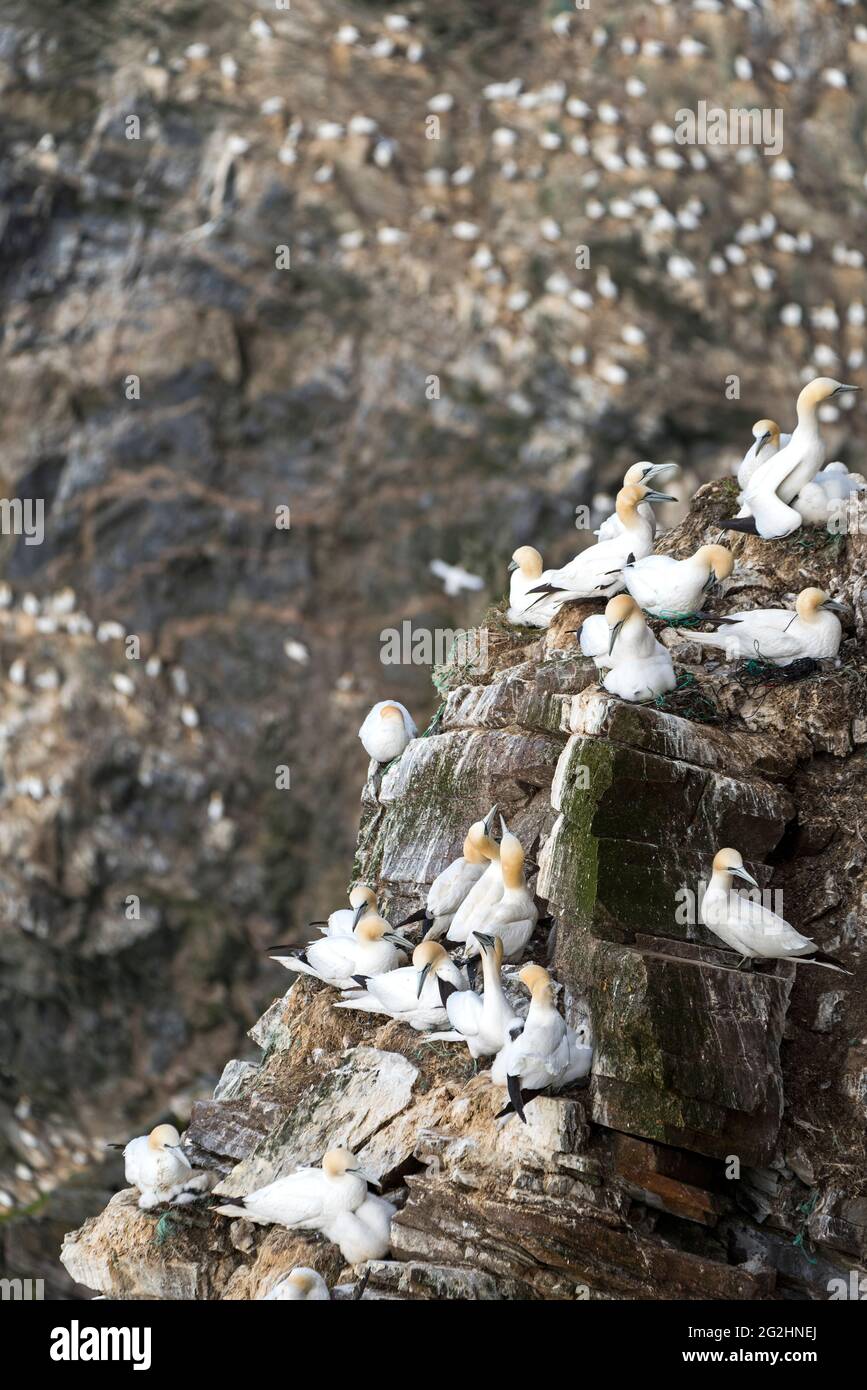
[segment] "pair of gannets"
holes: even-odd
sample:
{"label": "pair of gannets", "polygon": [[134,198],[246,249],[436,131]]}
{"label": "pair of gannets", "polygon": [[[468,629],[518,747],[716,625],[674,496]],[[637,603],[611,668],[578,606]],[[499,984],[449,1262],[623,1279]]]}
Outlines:
{"label": "pair of gannets", "polygon": [[474,1061],[481,1057],[496,1055],[510,1039],[510,1029],[520,1021],[505,994],[501,976],[504,948],[500,937],[476,931],[474,936],[482,955],[483,993],[481,997],[472,990],[454,991],[444,990],[446,1011],[452,1031],[432,1034],[425,1041],[465,1042]]}
{"label": "pair of gannets", "polygon": [[143,1211],[168,1202],[183,1203],[208,1190],[212,1176],[204,1171],[195,1172],[181,1146],[181,1135],[172,1124],[160,1124],[147,1135],[135,1138],[125,1144],[108,1144],[109,1148],[123,1150],[126,1182],[140,1192],[138,1205]]}
{"label": "pair of gannets", "polygon": [[[652,478],[678,470],[679,465],[671,463],[657,465],[644,460],[631,466],[626,472],[621,486],[626,487],[637,484],[649,485]],[[614,539],[622,532],[623,525],[616,511],[605,519],[595,533],[600,541],[606,541]],[[649,501],[645,500],[639,504],[638,513],[651,527],[654,538],[658,528],[656,516]]]}
{"label": "pair of gannets", "polygon": [[827,596],[821,589],[811,587],[802,591],[797,598],[794,612],[787,609],[769,609],[749,610],[726,616],[701,614],[705,620],[720,624],[720,630],[710,634],[683,629],[682,635],[701,646],[724,649],[727,659],[760,658],[784,667],[801,658],[826,659],[837,655],[842,636],[842,628],[837,614],[848,612],[843,605]]}
{"label": "pair of gannets", "polygon": [[623,487],[616,496],[616,514],[621,529],[611,539],[603,540],[581,552],[562,569],[541,571],[541,556],[531,547],[522,547],[512,556],[513,577],[510,586],[509,621],[546,627],[565,602],[583,598],[610,597],[624,588],[622,570],[630,555],[639,560],[652,552],[655,529],[652,518],[649,522],[640,512],[642,502],[670,501],[675,499],[638,483]]}
{"label": "pair of gannets", "polygon": [[502,838],[495,857],[491,856],[489,869],[465,900],[449,927],[447,939],[453,942],[464,942],[464,959],[471,960],[480,953],[477,931],[484,931],[501,937],[505,960],[519,960],[534,931],[538,918],[538,908],[524,878],[524,851],[518,838],[510,832],[501,817]]}
{"label": "pair of gannets", "polygon": [[370,758],[381,764],[387,763],[401,755],[410,742],[417,734],[417,728],[407,709],[399,702],[391,700],[377,703],[370,711],[359,730],[358,736]]}
{"label": "pair of gannets", "polygon": [[492,861],[484,848],[485,842],[492,842],[492,824],[498,808],[494,805],[485,820],[473,823],[466,835],[461,856],[454,860],[434,879],[428,891],[425,908],[411,914],[398,924],[398,929],[420,920],[426,923],[426,939],[438,940],[449,929],[456,913]]}
{"label": "pair of gannets", "polygon": [[594,614],[586,619],[579,632],[579,643],[582,654],[593,657],[598,669],[606,672],[601,684],[611,693],[631,702],[645,701],[675,689],[676,678],[670,653],[654,636],[646,622],[640,608],[631,595],[623,594],[610,600],[603,614]]}
{"label": "pair of gannets", "polygon": [[745,454],[737,470],[737,481],[742,490],[759,467],[771,458],[790,442],[791,434],[781,434],[779,425],[771,419],[761,419],[752,426],[753,443]]}
{"label": "pair of gannets", "polygon": [[815,479],[825,462],[825,446],[819,429],[818,410],[821,403],[839,394],[860,389],[823,376],[806,385],[797,398],[798,423],[787,444],[758,465],[748,478],[741,495],[742,509],[738,517],[726,523],[725,529],[757,534],[765,538],[780,538],[789,535],[802,525],[802,517],[794,504],[802,490]]}
{"label": "pair of gannets", "polygon": [[538,965],[528,965],[519,972],[519,979],[530,990],[531,1000],[526,1020],[510,1024],[510,1038],[495,1058],[491,1071],[492,1084],[507,1087],[510,1104],[501,1114],[514,1110],[523,1122],[527,1123],[524,1107],[532,1097],[542,1091],[558,1091],[590,1074],[593,1056],[589,1025],[585,1019],[577,1031],[567,1024],[555,1006],[553,982],[548,972]]}
{"label": "pair of gannets", "polygon": [[733,890],[733,879],[738,879],[760,892],[759,885],[744,867],[742,855],[733,848],[723,848],[714,857],[712,878],[701,904],[699,915],[703,923],[728,946],[739,953],[738,969],[749,959],[783,959],[800,960],[849,973],[838,961],[818,951],[814,942],[800,934],[789,923],[756,900]]}
{"label": "pair of gannets", "polygon": [[232,1197],[214,1209],[221,1214],[263,1224],[277,1224],[289,1229],[320,1232],[339,1247],[345,1260],[351,1264],[384,1257],[390,1247],[390,1224],[396,1209],[393,1204],[369,1192],[367,1179],[354,1155],[344,1147],[326,1152],[320,1168],[302,1168],[244,1197]]}
{"label": "pair of gannets", "polygon": [[703,600],[715,581],[721,582],[731,575],[735,562],[730,551],[719,545],[703,545],[691,556],[679,561],[667,555],[649,555],[624,566],[623,577],[628,592],[645,611],[659,617],[670,618],[692,615],[701,609]]}
{"label": "pair of gannets", "polygon": [[307,974],[338,989],[352,988],[358,976],[374,976],[394,970],[403,963],[405,953],[411,948],[408,942],[392,930],[387,922],[374,911],[368,910],[361,918],[351,936],[324,937],[304,947],[276,946],[269,949],[269,955],[291,972]]}
{"label": "pair of gannets", "polygon": [[[448,1020],[445,1003],[450,991],[466,991],[469,983],[466,976],[437,941],[425,940],[416,947],[412,955],[412,964],[364,980],[361,991],[348,992],[346,997],[337,1003],[336,1007],[385,1015],[408,1024],[418,1032],[445,1026]],[[355,983],[363,983],[360,974]]]}

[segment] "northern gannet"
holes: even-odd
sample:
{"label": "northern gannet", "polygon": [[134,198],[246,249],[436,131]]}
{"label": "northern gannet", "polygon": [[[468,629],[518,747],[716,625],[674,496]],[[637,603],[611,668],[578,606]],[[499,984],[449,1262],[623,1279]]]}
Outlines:
{"label": "northern gannet", "polygon": [[611,597],[624,587],[621,570],[631,555],[638,560],[652,552],[654,536],[652,525],[639,514],[639,507],[643,501],[674,501],[672,496],[659,493],[640,483],[621,488],[616,500],[616,513],[622,528],[619,534],[611,540],[601,541],[581,552],[561,570],[546,571],[541,577],[541,582],[530,590],[530,595],[539,595],[537,602],[555,610],[565,602],[585,598]]}
{"label": "northern gannet", "polygon": [[733,890],[733,879],[737,878],[760,892],[759,883],[744,869],[742,855],[733,848],[723,848],[714,857],[711,881],[700,905],[700,916],[703,923],[740,957],[738,968],[750,959],[801,959],[848,973],[838,961],[818,951],[814,942],[798,933],[788,922],[752,898]]}
{"label": "northern gannet", "polygon": [[384,1257],[390,1246],[390,1223],[396,1209],[392,1204],[368,1192],[368,1181],[353,1154],[345,1148],[327,1151],[320,1168],[303,1168],[244,1197],[231,1197],[215,1209],[219,1214],[263,1224],[275,1224],[296,1230],[319,1231],[339,1247],[344,1258],[351,1264]]}
{"label": "northern gannet", "polygon": [[368,911],[376,914],[377,904],[375,893],[369,886],[361,884],[353,887],[349,894],[350,907],[333,911],[325,922],[310,922],[310,926],[318,926],[323,935],[333,938],[352,937],[357,925]]}
{"label": "northern gannet", "polygon": [[759,467],[770,459],[791,441],[791,434],[781,434],[780,427],[775,421],[768,419],[761,419],[752,426],[753,443],[746,452],[737,470],[737,480],[742,490]]}
{"label": "northern gannet", "polygon": [[309,1267],[297,1266],[288,1275],[281,1278],[273,1285],[269,1292],[262,1297],[260,1301],[330,1301],[330,1294],[327,1285],[321,1275]]}
{"label": "northern gannet", "polygon": [[821,469],[825,458],[825,446],[819,429],[818,410],[821,403],[839,394],[860,389],[825,377],[818,377],[800,391],[797,403],[798,422],[788,444],[754,471],[742,493],[742,514],[726,523],[725,529],[757,534],[765,538],[780,538],[790,534],[801,525],[801,516],[790,504]]}
{"label": "northern gannet", "polygon": [[[603,614],[591,614],[584,622],[579,631],[579,645],[583,654],[592,657],[598,670],[607,670],[621,661],[634,658],[647,659],[665,650],[653,636],[631,595],[621,594],[610,599]],[[618,648],[616,658],[614,652],[615,642]]]}
{"label": "northern gannet", "polygon": [[466,940],[464,954],[466,959],[471,959],[480,953],[478,931],[483,926],[486,933],[498,936],[502,942],[504,958],[511,961],[519,960],[536,927],[538,913],[533,894],[527,887],[524,878],[524,851],[518,838],[509,832],[503,821],[499,860],[503,884],[503,892],[496,904],[486,906],[475,916]]}
{"label": "northern gannet", "polygon": [[140,1192],[138,1206],[143,1210],[148,1210],[163,1203],[174,1202],[185,1197],[190,1201],[194,1195],[207,1190],[211,1175],[201,1171],[194,1174],[192,1166],[182,1148],[180,1134],[172,1124],[160,1124],[145,1136],[137,1137],[125,1144],[108,1144],[109,1148],[123,1150],[126,1181]]}
{"label": "northern gannet", "polygon": [[393,970],[402,965],[402,956],[409,944],[391,930],[387,922],[374,912],[368,912],[359,922],[351,937],[326,937],[300,948],[278,946],[270,948],[269,955],[290,971],[311,975],[323,982],[339,988],[352,988],[357,982],[355,977],[380,975]]}
{"label": "northern gannet", "polygon": [[508,568],[511,574],[507,620],[513,624],[544,627],[549,624],[551,615],[547,605],[538,605],[537,598],[528,593],[542,579],[543,563],[541,555],[533,546],[520,546],[513,554]]}
{"label": "northern gannet", "polygon": [[[634,599],[629,594],[623,594],[610,601],[606,608],[604,620],[608,633],[608,658],[596,659],[598,668],[604,663],[609,667],[602,682],[605,689],[625,700],[632,702],[646,701],[675,688],[676,678],[670,653],[653,635]],[[598,626],[594,623],[594,637]]]}
{"label": "northern gannet", "polygon": [[781,666],[786,666],[796,660],[807,657],[819,660],[836,656],[842,637],[842,629],[837,614],[847,612],[846,608],[819,589],[810,587],[798,594],[794,611],[786,609],[770,609],[748,610],[723,617],[716,615],[702,615],[706,620],[721,624],[720,630],[710,634],[687,630],[682,634],[702,646],[724,649],[728,660],[757,657]]}
{"label": "northern gannet", "polygon": [[650,555],[625,566],[623,573],[626,588],[642,609],[658,617],[670,618],[691,615],[700,610],[703,599],[715,581],[727,579],[732,573],[734,561],[731,551],[720,545],[704,545],[689,557],[680,561],[665,555]]}
{"label": "northern gannet", "polygon": [[[464,943],[471,932],[476,926],[483,930],[486,913],[499,901],[503,893],[503,879],[500,861],[500,847],[488,831],[477,839],[477,846],[488,861],[488,866],[467,895],[455,913],[447,931],[447,941]],[[495,806],[486,821],[486,826],[491,826]]]}
{"label": "northern gannet", "polygon": [[482,590],[486,584],[483,578],[468,571],[463,566],[450,564],[440,559],[435,559],[430,562],[429,568],[432,573],[442,580],[445,594],[451,597],[459,596],[464,591],[470,592]]}
{"label": "northern gannet", "polygon": [[468,987],[467,978],[437,941],[423,941],[414,950],[411,965],[365,980],[362,990],[351,993],[337,1003],[336,1007],[385,1015],[406,1023],[419,1032],[443,1026],[448,1022],[443,984],[456,991],[465,991]]}
{"label": "northern gannet", "polygon": [[416,725],[406,708],[397,701],[383,701],[374,705],[362,724],[358,735],[368,756],[383,765],[400,756],[417,733]]}
{"label": "northern gannet", "polygon": [[449,994],[446,1000],[446,1010],[452,1031],[429,1035],[424,1041],[446,1041],[465,1042],[473,1059],[498,1053],[509,1040],[511,1027],[520,1021],[505,995],[501,975],[503,944],[501,938],[478,932],[474,936],[481,949],[484,991],[481,997],[472,990],[457,991]]}
{"label": "northern gannet", "polygon": [[528,965],[519,972],[519,978],[532,994],[526,1022],[511,1024],[509,1040],[495,1058],[491,1072],[492,1084],[507,1087],[511,1107],[526,1124],[524,1106],[532,1096],[546,1090],[559,1090],[589,1074],[593,1056],[589,1027],[585,1021],[578,1031],[567,1025],[555,1007],[553,982],[548,972],[538,965]]}
{"label": "northern gannet", "polygon": [[417,921],[423,921],[427,924],[426,938],[437,940],[447,931],[455,914],[471,890],[479,880],[490,862],[482,848],[482,840],[491,834],[490,817],[497,811],[495,806],[489,814],[488,820],[474,823],[465,836],[462,855],[450,863],[433,881],[428,891],[425,908],[413,913],[398,924],[398,929]]}
{"label": "northern gannet", "polygon": [[[661,474],[677,470],[679,466],[673,463],[655,464],[648,461],[641,461],[629,467],[623,477],[623,487],[639,484],[648,485],[651,479]],[[606,541],[617,538],[623,528],[616,511],[603,521],[595,533],[600,541]],[[654,537],[658,528],[655,514],[649,501],[643,501],[638,508],[638,514],[652,526]]]}

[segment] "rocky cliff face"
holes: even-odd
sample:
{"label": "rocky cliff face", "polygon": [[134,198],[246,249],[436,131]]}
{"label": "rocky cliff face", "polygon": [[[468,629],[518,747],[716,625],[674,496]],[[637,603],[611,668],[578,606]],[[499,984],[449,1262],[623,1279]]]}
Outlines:
{"label": "rocky cliff face", "polygon": [[[383,774],[373,766],[364,791],[357,866],[397,917],[418,904],[427,883],[458,852],[467,824],[497,800],[538,866],[537,891],[555,920],[530,943],[536,958],[552,961],[567,1014],[589,1007],[596,1050],[590,1089],[531,1102],[525,1128],[515,1117],[495,1119],[504,1099],[461,1048],[427,1044],[402,1025],[332,1009],[332,991],[301,978],[252,1030],[262,1061],[229,1063],[213,1099],[196,1105],[184,1142],[193,1159],[222,1173],[226,1192],[243,1194],[346,1141],[401,1208],[393,1223],[391,1259],[371,1264],[366,1298],[826,1298],[829,1281],[867,1264],[864,851],[858,786],[864,771],[867,705],[863,675],[865,540],[852,534],[843,543],[739,539],[731,605],[787,599],[786,573],[825,584],[852,604],[853,621],[838,660],[797,683],[747,690],[744,673],[696,659],[696,646],[670,632],[682,688],[657,706],[631,707],[602,693],[570,637],[506,630],[491,616],[489,670],[469,686],[457,670],[438,723]],[[332,1245],[199,1212],[141,1213],[131,1192],[120,1192],[100,1216],[66,1238],[62,1259],[76,1281],[116,1297],[257,1298],[293,1263],[311,1264],[332,1281],[353,1282]],[[708,876],[710,859],[721,844],[741,845],[765,886],[782,892],[786,917],[844,960],[852,975],[778,961],[746,974],[707,930],[678,909]],[[685,524],[667,539],[672,550],[714,535],[727,486],[704,488]],[[581,614],[575,604],[560,622],[561,635]]]}

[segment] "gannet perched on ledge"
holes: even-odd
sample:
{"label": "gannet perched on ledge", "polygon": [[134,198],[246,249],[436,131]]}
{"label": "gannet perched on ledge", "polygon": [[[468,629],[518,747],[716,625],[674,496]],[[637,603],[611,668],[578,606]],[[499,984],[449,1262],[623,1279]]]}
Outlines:
{"label": "gannet perched on ledge", "polygon": [[417,921],[424,921],[427,925],[426,938],[437,940],[448,930],[454,916],[469,893],[482,876],[490,862],[482,847],[483,840],[490,837],[492,819],[496,811],[496,806],[490,810],[487,820],[473,823],[465,837],[462,855],[447,866],[434,880],[429,888],[425,908],[405,918],[398,925],[398,929]]}
{"label": "gannet perched on ledge", "polygon": [[446,999],[446,1010],[452,1031],[427,1035],[426,1042],[443,1041],[466,1042],[473,1060],[498,1053],[510,1039],[510,1028],[520,1021],[505,995],[501,975],[503,944],[501,938],[478,932],[473,935],[481,950],[484,987],[483,997],[470,990],[449,993]]}
{"label": "gannet perched on ledge", "polygon": [[788,444],[791,438],[791,434],[781,434],[779,425],[771,419],[763,419],[756,422],[752,428],[754,442],[746,452],[737,470],[737,481],[742,490],[759,467],[771,459],[780,449]]}
{"label": "gannet perched on ledge", "polygon": [[417,733],[416,725],[406,708],[398,701],[382,701],[373,706],[359,730],[359,739],[370,757],[381,764],[387,763],[400,756]]}
{"label": "gannet perched on ledge", "polygon": [[126,1181],[140,1192],[138,1206],[144,1211],[164,1203],[175,1202],[184,1197],[190,1200],[207,1189],[211,1180],[210,1174],[202,1171],[194,1174],[192,1166],[182,1148],[180,1134],[172,1124],[160,1124],[149,1135],[137,1137],[125,1144],[108,1144],[107,1148],[123,1150]]}
{"label": "gannet perched on ledge", "polygon": [[721,545],[703,545],[689,558],[680,560],[664,555],[649,555],[624,567],[623,576],[626,588],[643,610],[659,617],[684,617],[695,613],[701,608],[702,600],[716,579],[719,583],[731,575],[734,565],[732,553]]}
{"label": "gannet perched on ledge", "polygon": [[407,1023],[417,1031],[444,1026],[448,1019],[443,984],[456,991],[468,990],[468,980],[437,941],[425,940],[413,950],[412,964],[366,980],[359,974],[356,983],[362,985],[362,990],[350,993],[335,1007],[381,1014]]}
{"label": "gannet perched on ledge", "polygon": [[826,659],[837,655],[842,636],[842,627],[836,614],[848,612],[843,605],[830,598],[820,589],[811,587],[803,590],[797,597],[794,613],[786,609],[747,610],[724,617],[708,614],[701,615],[704,620],[720,624],[720,631],[709,634],[684,629],[683,635],[698,645],[723,649],[728,660],[757,657],[781,666],[786,666],[801,658]]}
{"label": "gannet perched on ledge", "polygon": [[638,483],[621,489],[616,498],[616,514],[622,525],[620,533],[613,539],[600,542],[581,552],[561,570],[545,571],[540,582],[529,591],[530,595],[538,595],[537,604],[554,613],[565,602],[585,598],[611,597],[624,587],[621,570],[631,555],[638,559],[652,553],[654,535],[652,525],[639,514],[639,506],[644,501],[674,501],[672,496],[659,493]]}
{"label": "gannet perched on ledge", "polygon": [[368,1192],[368,1181],[353,1154],[348,1149],[338,1148],[325,1153],[321,1168],[302,1168],[244,1197],[231,1197],[214,1209],[220,1214],[263,1224],[277,1224],[293,1230],[319,1231],[339,1247],[344,1258],[350,1264],[384,1257],[390,1246],[390,1221],[396,1210],[392,1204]]}
{"label": "gannet perched on ledge", "polygon": [[321,1275],[309,1267],[297,1266],[287,1275],[278,1280],[259,1301],[330,1301],[330,1294],[327,1285]]}
{"label": "gannet perched on ledge", "polygon": [[798,933],[788,922],[755,900],[733,890],[733,879],[737,878],[760,892],[759,883],[744,869],[742,855],[733,848],[723,848],[714,857],[712,878],[700,907],[700,919],[710,930],[741,957],[738,968],[746,961],[754,959],[786,959],[801,960],[849,973],[838,961],[818,951],[814,942]]}
{"label": "gannet perched on ledge", "polygon": [[[665,473],[678,470],[679,466],[674,463],[654,464],[644,460],[629,467],[623,477],[623,487],[638,484],[648,485],[651,479]],[[595,533],[599,541],[606,541],[617,538],[623,528],[616,511],[603,521]],[[656,517],[650,502],[646,500],[639,504],[638,512],[641,517],[650,524],[654,537],[658,528]]]}
{"label": "gannet perched on ledge", "polygon": [[542,579],[543,563],[540,552],[532,546],[526,545],[515,550],[508,568],[511,575],[509,595],[509,606],[506,616],[508,621],[516,625],[547,626],[551,616],[546,609],[536,606],[536,599],[528,596],[530,589]]}
{"label": "gannet perched on ledge", "polygon": [[323,935],[333,938],[344,937],[352,937],[356,926],[367,911],[375,913],[377,909],[376,895],[368,885],[356,885],[349,893],[350,909],[337,909],[330,914],[326,922],[310,922],[309,926],[318,926]]}
{"label": "gannet perched on ledge", "polygon": [[[504,885],[500,860],[500,847],[487,830],[483,835],[477,838],[478,847],[488,861],[488,866],[454,914],[446,935],[448,941],[462,943],[466,941],[471,931],[478,925],[482,930],[486,914],[502,897]],[[489,814],[486,825],[491,825],[493,816],[497,809],[496,805]]]}
{"label": "gannet perched on ledge", "polygon": [[531,1001],[525,1023],[512,1024],[510,1039],[496,1057],[490,1072],[493,1085],[507,1086],[511,1106],[525,1124],[524,1105],[536,1094],[545,1090],[559,1090],[589,1074],[593,1056],[589,1027],[586,1020],[578,1031],[570,1027],[556,1009],[553,983],[548,972],[538,965],[528,965],[519,972],[519,979],[531,992]]}
{"label": "gannet perched on ledge", "polygon": [[503,884],[503,892],[497,903],[488,906],[479,912],[467,936],[464,954],[466,959],[471,959],[480,953],[478,932],[482,924],[487,932],[501,938],[504,958],[511,961],[519,960],[536,927],[538,912],[532,892],[527,888],[524,877],[524,851],[518,838],[507,830],[505,822],[501,821],[503,831],[500,846],[500,866]]}
{"label": "gannet perched on ledge", "polygon": [[338,988],[352,988],[358,975],[370,976],[387,973],[401,965],[408,943],[391,930],[388,923],[375,912],[368,912],[359,922],[352,936],[320,939],[301,948],[290,946],[276,946],[269,948],[269,954],[289,971],[306,974]]}
{"label": "gannet perched on ledge", "polygon": [[648,700],[675,688],[676,682],[672,660],[668,650],[656,640],[635,600],[629,594],[622,594],[609,601],[602,619],[607,633],[607,652],[586,651],[591,647],[597,648],[602,642],[602,629],[597,620],[602,615],[594,615],[587,621],[592,623],[591,634],[585,640],[584,633],[587,623],[582,626],[582,650],[593,656],[598,668],[609,667],[601,684],[611,693],[631,702]]}
{"label": "gannet perched on ledge", "polygon": [[754,471],[742,493],[742,513],[723,525],[724,529],[757,534],[765,538],[783,538],[801,526],[801,516],[791,505],[802,489],[814,479],[824,463],[825,447],[819,428],[818,409],[822,402],[842,393],[858,390],[857,386],[840,383],[830,378],[821,377],[813,380],[800,393],[797,403],[798,423],[788,444]]}

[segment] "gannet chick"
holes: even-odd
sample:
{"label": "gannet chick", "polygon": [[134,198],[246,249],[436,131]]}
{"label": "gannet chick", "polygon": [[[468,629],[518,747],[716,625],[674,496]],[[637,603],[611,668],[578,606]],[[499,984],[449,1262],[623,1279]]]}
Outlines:
{"label": "gannet chick", "polygon": [[491,1072],[492,1084],[508,1088],[510,1105],[525,1124],[524,1105],[534,1096],[545,1090],[557,1091],[589,1074],[593,1056],[588,1023],[584,1023],[578,1031],[570,1027],[555,1008],[553,983],[548,972],[538,965],[527,965],[519,973],[519,979],[531,992],[531,1002],[525,1022],[511,1025],[509,1040],[495,1058]]}
{"label": "gannet chick", "polygon": [[367,754],[382,765],[400,756],[417,733],[417,728],[409,713],[403,705],[396,701],[383,701],[374,705],[361,726],[358,735]]}
{"label": "gannet chick", "polygon": [[700,919],[711,931],[740,956],[738,969],[749,959],[801,959],[848,973],[838,961],[818,951],[814,942],[798,933],[788,922],[753,899],[733,890],[733,879],[736,878],[759,890],[759,883],[744,869],[742,855],[733,848],[723,848],[714,857],[712,878],[700,906]]}
{"label": "gannet chick", "polygon": [[508,568],[511,575],[509,594],[509,606],[506,616],[511,624],[545,627],[550,623],[550,615],[546,605],[537,605],[537,599],[528,593],[541,579],[543,572],[543,562],[539,551],[528,544],[515,550]]}
{"label": "gannet chick", "polygon": [[264,1224],[277,1224],[293,1230],[319,1231],[338,1246],[349,1264],[385,1257],[390,1245],[390,1223],[396,1209],[392,1204],[369,1193],[367,1179],[350,1150],[339,1148],[327,1152],[320,1168],[303,1168],[244,1197],[231,1197],[215,1210],[220,1214]]}
{"label": "gannet chick", "polygon": [[837,613],[846,613],[846,608],[819,589],[811,587],[801,591],[796,601],[794,613],[787,609],[768,609],[748,610],[724,617],[717,615],[701,615],[707,620],[720,624],[720,631],[708,634],[687,630],[684,635],[701,646],[724,649],[728,660],[759,657],[776,665],[785,666],[796,660],[807,657],[820,660],[836,656],[842,637],[842,628]]}
{"label": "gannet chick", "polygon": [[802,488],[792,505],[802,518],[802,524],[827,527],[834,518],[842,520],[848,499],[867,487],[867,481],[861,474],[850,472],[842,462],[836,461],[829,464],[809,483]]}
{"label": "gannet chick", "polygon": [[428,1035],[425,1041],[446,1041],[465,1042],[474,1060],[498,1053],[509,1040],[511,1027],[520,1021],[507,999],[502,984],[501,972],[504,950],[501,938],[482,933],[473,933],[482,957],[484,992],[481,997],[471,990],[449,993],[446,1002],[446,1010],[452,1031]]}
{"label": "gannet chick", "polygon": [[435,559],[430,562],[429,568],[432,573],[442,580],[445,594],[450,597],[458,597],[463,591],[472,592],[482,590],[486,584],[483,578],[468,571],[463,566],[450,564],[440,559]]}
{"label": "gannet chick", "polygon": [[757,534],[765,538],[780,538],[790,534],[801,525],[801,517],[790,504],[821,469],[825,458],[825,446],[819,430],[818,409],[822,402],[839,394],[860,389],[825,377],[815,379],[801,390],[797,403],[798,424],[787,445],[756,469],[748,481],[742,493],[743,513],[725,524],[725,529]]}
{"label": "gannet chick", "polygon": [[308,1267],[294,1267],[289,1275],[281,1277],[266,1294],[259,1301],[330,1301],[330,1295],[327,1284],[320,1274]]}
{"label": "gannet chick", "polygon": [[668,501],[677,500],[669,495],[659,493],[640,484],[623,487],[616,497],[616,513],[623,527],[614,539],[599,542],[580,553],[562,569],[544,572],[539,583],[530,590],[530,595],[539,595],[538,604],[556,611],[565,602],[584,598],[603,597],[610,598],[624,587],[622,569],[631,554],[636,560],[651,553],[654,539],[651,523],[640,516],[638,509],[642,501]]}
{"label": "gannet chick", "polygon": [[[676,688],[676,680],[671,656],[667,649],[653,637],[637,604],[630,595],[620,595],[614,608],[610,603],[606,611],[606,621],[609,627],[609,655],[613,660],[602,682],[605,689],[625,700],[632,702],[646,701]],[[618,644],[625,639],[623,656]]]}
{"label": "gannet chick", "polygon": [[[644,460],[629,467],[623,477],[623,487],[639,484],[648,485],[651,479],[665,473],[677,471],[680,466],[674,463],[654,464]],[[600,541],[614,539],[623,528],[616,511],[605,519],[595,533]],[[639,504],[638,512],[640,516],[652,525],[654,537],[658,528],[655,514],[651,505],[647,500]]]}
{"label": "gannet chick", "polygon": [[329,916],[326,922],[311,922],[309,926],[319,926],[323,935],[332,938],[345,938],[352,937],[356,927],[367,912],[377,913],[376,895],[370,887],[364,884],[353,887],[349,894],[350,909],[336,909]]}
{"label": "gannet chick", "polygon": [[742,490],[758,468],[788,444],[791,438],[791,434],[781,434],[780,427],[775,421],[768,419],[761,419],[752,426],[753,443],[746,452],[737,470],[737,480]]}
{"label": "gannet chick", "polygon": [[363,981],[365,988],[339,1001],[335,1007],[382,1014],[406,1023],[418,1032],[445,1026],[449,1022],[444,1003],[449,991],[463,991],[468,989],[468,980],[438,942],[428,940],[420,943],[413,952],[412,965]]}
{"label": "gannet chick", "polygon": [[138,1207],[145,1210],[206,1190],[210,1179],[207,1173],[201,1172],[194,1174],[190,1163],[183,1151],[179,1132],[172,1124],[160,1124],[147,1135],[135,1138],[124,1145],[108,1144],[109,1148],[122,1150],[125,1163],[125,1177],[128,1184],[139,1191]]}
{"label": "gannet chick", "polygon": [[474,916],[466,941],[464,956],[469,960],[480,953],[478,934],[480,919],[484,918],[485,934],[498,936],[502,942],[504,958],[510,961],[519,960],[536,927],[538,912],[532,892],[527,888],[524,877],[524,851],[518,838],[509,832],[503,821],[499,860],[504,891],[496,904],[487,906]]}
{"label": "gannet chick", "polygon": [[461,856],[450,863],[433,881],[428,891],[425,908],[407,917],[398,924],[398,929],[417,921],[425,921],[427,929],[425,933],[427,939],[438,940],[448,929],[456,912],[488,866],[489,860],[481,848],[482,839],[490,834],[490,827],[487,821],[479,821],[472,825],[466,835]]}
{"label": "gannet chick", "polygon": [[642,609],[658,617],[684,617],[700,610],[703,599],[715,581],[721,582],[731,575],[734,565],[732,553],[721,545],[706,545],[699,548],[693,555],[681,561],[665,555],[650,555],[625,566],[623,573],[626,588]]}
{"label": "gannet chick", "polygon": [[270,947],[269,955],[290,971],[307,974],[337,988],[352,988],[357,982],[355,977],[380,975],[402,966],[404,952],[409,944],[390,929],[388,923],[374,912],[370,910],[359,922],[351,937],[322,938],[301,949],[289,946]]}
{"label": "gannet chick", "polygon": [[477,926],[482,930],[486,914],[499,902],[504,890],[502,870],[500,862],[500,846],[492,837],[492,829],[497,809],[496,805],[486,818],[484,835],[476,837],[477,847],[488,862],[488,866],[464,899],[454,915],[447,931],[447,941],[463,943]]}

